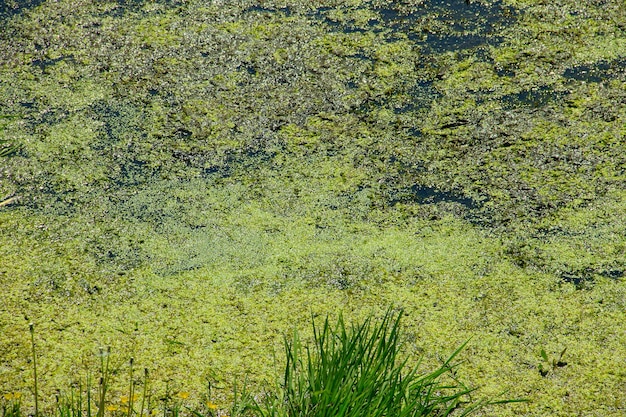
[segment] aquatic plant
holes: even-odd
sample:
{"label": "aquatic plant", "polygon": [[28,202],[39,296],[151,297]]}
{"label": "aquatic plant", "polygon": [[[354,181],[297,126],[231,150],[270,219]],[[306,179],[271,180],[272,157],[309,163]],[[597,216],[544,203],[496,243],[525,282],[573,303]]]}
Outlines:
{"label": "aquatic plant", "polygon": [[540,363],[538,367],[541,376],[545,376],[551,371],[555,371],[557,368],[566,366],[568,364],[562,359],[567,349],[566,346],[560,353],[557,357],[549,358],[548,354],[546,353],[545,349],[541,349],[540,353],[543,363]]}
{"label": "aquatic plant", "polygon": [[17,152],[19,148],[18,146],[11,143],[8,140],[4,139],[0,139],[0,157],[4,157],[9,156],[16,153]]}
{"label": "aquatic plant", "polygon": [[[20,146],[14,143],[8,139],[2,138],[1,136],[4,130],[4,126],[0,124],[0,157],[7,157],[12,155],[18,152],[20,148]],[[7,115],[0,115],[0,120],[5,119],[11,120],[17,116]]]}

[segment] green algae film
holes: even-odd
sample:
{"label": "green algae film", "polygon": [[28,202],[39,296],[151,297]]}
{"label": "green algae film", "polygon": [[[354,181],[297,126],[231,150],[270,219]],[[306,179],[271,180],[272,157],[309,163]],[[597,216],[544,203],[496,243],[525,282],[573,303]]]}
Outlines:
{"label": "green algae film", "polygon": [[[343,308],[356,318],[391,304],[409,311],[410,346],[418,356],[450,352],[472,335],[466,377],[487,395],[509,390],[510,396],[531,398],[531,403],[496,410],[499,415],[622,415],[624,411],[623,374],[615,365],[624,359],[624,195],[626,78],[619,64],[626,57],[625,11],[616,0],[599,5],[563,0],[550,4],[516,1],[303,2],[291,1],[262,2],[41,2],[1,21],[0,113],[19,116],[8,121],[1,135],[20,150],[0,160],[0,198],[18,196],[18,203],[0,207],[0,278],[6,302],[0,312],[3,391],[26,389],[28,352],[23,317],[40,322],[46,392],[71,384],[67,375],[102,344],[113,343],[118,351],[162,370],[160,375],[199,392],[209,376],[230,387],[235,375],[248,371],[255,385],[273,376],[272,350],[294,323],[306,330],[308,317]],[[540,351],[556,356],[567,346],[567,365],[542,376]]]}

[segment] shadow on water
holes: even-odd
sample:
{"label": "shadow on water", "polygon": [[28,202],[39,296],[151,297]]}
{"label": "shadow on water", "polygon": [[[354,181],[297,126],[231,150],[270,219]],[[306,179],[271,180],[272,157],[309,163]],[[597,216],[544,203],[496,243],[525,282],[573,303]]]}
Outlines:
{"label": "shadow on water", "polygon": [[33,65],[39,68],[44,72],[48,68],[55,65],[60,62],[75,62],[74,55],[69,55],[67,56],[62,56],[57,58],[51,59],[39,59],[31,61]]}

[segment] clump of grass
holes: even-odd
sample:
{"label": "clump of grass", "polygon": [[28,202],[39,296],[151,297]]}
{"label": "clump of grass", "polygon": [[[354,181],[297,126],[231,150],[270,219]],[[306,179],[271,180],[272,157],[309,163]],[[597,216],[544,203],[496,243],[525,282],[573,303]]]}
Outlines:
{"label": "clump of grass", "polygon": [[263,417],[369,417],[396,416],[400,417],[437,416],[447,416],[454,412],[461,417],[490,404],[510,402],[517,400],[491,401],[472,401],[469,395],[472,391],[454,377],[454,371],[458,364],[453,362],[465,345],[460,346],[435,372],[419,373],[418,367],[408,368],[406,359],[399,359],[400,343],[400,320],[403,312],[395,314],[389,311],[380,322],[376,322],[370,317],[361,324],[347,327],[341,315],[335,326],[331,326],[327,317],[320,329],[314,324],[314,343],[312,347],[304,346],[296,333],[291,341],[285,340],[286,365],[283,380],[278,390],[269,394],[259,403],[249,398],[251,414]]}

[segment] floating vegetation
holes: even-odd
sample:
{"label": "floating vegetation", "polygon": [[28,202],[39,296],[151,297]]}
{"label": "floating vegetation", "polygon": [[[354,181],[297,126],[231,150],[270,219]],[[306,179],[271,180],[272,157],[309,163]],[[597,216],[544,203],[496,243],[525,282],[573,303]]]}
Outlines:
{"label": "floating vegetation", "polygon": [[[585,2],[565,0],[552,4],[522,0],[488,1],[388,0],[132,1],[61,0],[45,2],[4,2],[0,54],[0,113],[20,116],[3,125],[0,172],[0,282],[7,291],[0,314],[2,369],[7,369],[0,390],[11,394],[22,379],[24,344],[16,330],[24,314],[49,323],[43,357],[64,351],[61,367],[86,355],[96,341],[113,340],[124,354],[156,358],[164,378],[197,369],[189,383],[197,390],[208,371],[196,368],[206,361],[221,384],[232,385],[231,375],[243,372],[243,356],[255,356],[250,383],[259,387],[270,372],[276,336],[311,316],[343,308],[356,319],[379,305],[395,304],[409,313],[407,336],[416,352],[445,351],[474,335],[468,375],[492,394],[509,388],[515,397],[533,396],[530,404],[512,406],[509,415],[624,415],[623,376],[607,358],[626,358],[620,323],[624,322],[626,143],[626,76],[622,67],[626,55],[625,12],[621,1]],[[536,352],[558,352],[567,344],[567,366],[540,376]],[[117,333],[131,320],[148,330],[125,345]],[[64,382],[51,370],[42,372],[42,391]],[[69,346],[79,333],[89,335],[89,343]]]}

